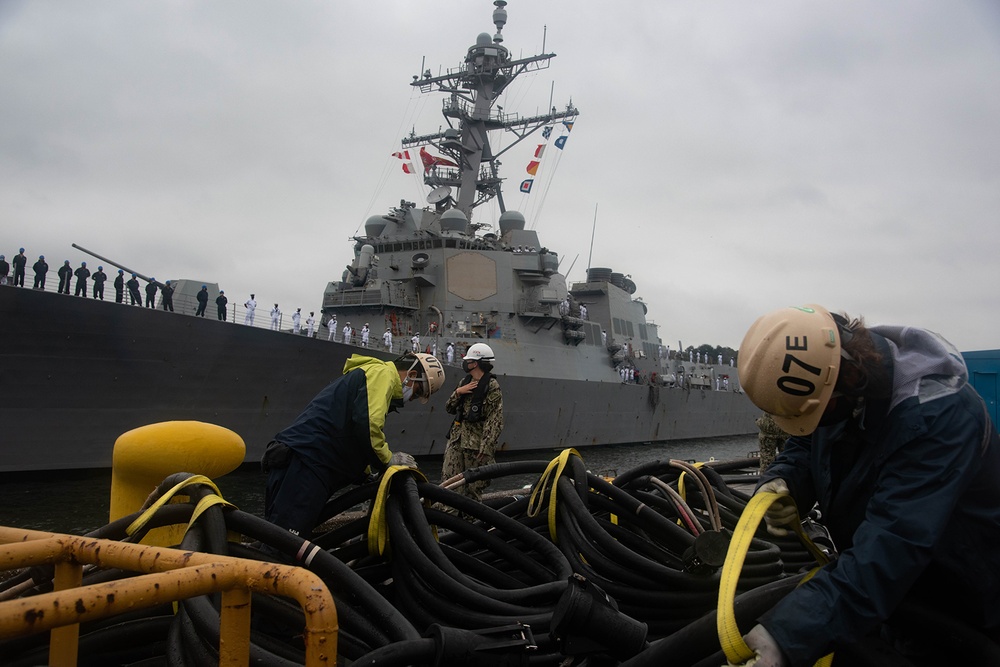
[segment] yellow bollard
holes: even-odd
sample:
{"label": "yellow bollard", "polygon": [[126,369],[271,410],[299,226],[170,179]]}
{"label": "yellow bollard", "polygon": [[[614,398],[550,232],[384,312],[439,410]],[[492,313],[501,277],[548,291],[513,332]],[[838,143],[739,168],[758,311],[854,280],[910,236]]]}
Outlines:
{"label": "yellow bollard", "polygon": [[[221,426],[195,421],[172,421],[146,425],[124,433],[115,442],[113,457],[110,509],[110,522],[139,510],[151,492],[169,475],[180,472],[187,472],[204,475],[212,479],[223,476],[239,467],[245,459],[245,443],[238,434]],[[167,546],[178,544],[183,536],[185,525],[151,530],[141,541],[145,544]]]}

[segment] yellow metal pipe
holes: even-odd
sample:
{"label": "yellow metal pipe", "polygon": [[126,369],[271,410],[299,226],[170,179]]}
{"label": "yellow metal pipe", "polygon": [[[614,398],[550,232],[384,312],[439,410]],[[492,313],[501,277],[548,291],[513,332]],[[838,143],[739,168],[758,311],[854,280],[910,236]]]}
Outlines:
{"label": "yellow metal pipe", "polygon": [[[62,625],[97,619],[125,611],[150,607],[165,602],[240,587],[250,590],[289,597],[297,601],[305,613],[306,623],[304,634],[307,665],[331,664],[336,661],[338,630],[335,605],[329,590],[318,576],[302,568],[166,548],[0,527],[0,570],[55,563],[67,560],[154,574],[106,584],[100,584],[0,603],[0,638],[43,631]],[[249,614],[249,602],[241,613]]]}
{"label": "yellow metal pipe", "polygon": [[221,618],[220,625],[219,667],[243,667],[249,664],[250,652],[251,606],[251,596],[248,590],[238,588],[222,592]]}
{"label": "yellow metal pipe", "polygon": [[[50,667],[76,667],[78,656],[79,624],[70,624],[53,629],[50,640],[49,655],[49,661]],[[72,562],[60,562],[55,565],[54,572],[53,586],[55,591],[63,591],[80,587],[82,582],[82,565]]]}

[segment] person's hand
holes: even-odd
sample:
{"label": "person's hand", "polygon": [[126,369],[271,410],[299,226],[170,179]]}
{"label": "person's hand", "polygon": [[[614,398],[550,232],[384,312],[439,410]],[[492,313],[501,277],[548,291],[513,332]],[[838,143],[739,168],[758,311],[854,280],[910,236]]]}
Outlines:
{"label": "person's hand", "polygon": [[[774,503],[767,511],[765,518],[768,534],[779,537],[787,536],[789,532],[788,528],[793,527],[799,520],[796,506],[789,497]],[[767,482],[757,489],[755,494],[769,492],[787,495],[789,491],[787,484],[783,479],[777,478]]]}
{"label": "person's hand", "polygon": [[471,393],[478,385],[478,380],[474,380],[464,385],[459,386],[455,391],[457,395],[463,395]]}
{"label": "person's hand", "polygon": [[744,637],[745,642],[756,653],[755,657],[741,664],[745,667],[787,667],[789,663],[775,640],[763,626],[758,624]]}
{"label": "person's hand", "polygon": [[400,466],[414,468],[418,467],[415,458],[410,454],[403,452],[395,452],[392,456],[389,463],[390,466]]}

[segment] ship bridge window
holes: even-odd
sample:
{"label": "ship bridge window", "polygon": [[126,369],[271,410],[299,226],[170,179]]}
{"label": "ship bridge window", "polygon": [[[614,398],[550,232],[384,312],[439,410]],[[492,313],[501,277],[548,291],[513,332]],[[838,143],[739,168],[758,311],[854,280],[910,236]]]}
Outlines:
{"label": "ship bridge window", "polygon": [[648,340],[646,324],[640,323],[638,324],[640,339],[643,340]]}
{"label": "ship bridge window", "polygon": [[626,324],[627,334],[630,338],[635,336],[634,335],[633,324],[631,321],[624,321],[625,326]]}
{"label": "ship bridge window", "polygon": [[622,327],[622,321],[618,318],[613,318],[613,330],[615,334],[623,334]]}

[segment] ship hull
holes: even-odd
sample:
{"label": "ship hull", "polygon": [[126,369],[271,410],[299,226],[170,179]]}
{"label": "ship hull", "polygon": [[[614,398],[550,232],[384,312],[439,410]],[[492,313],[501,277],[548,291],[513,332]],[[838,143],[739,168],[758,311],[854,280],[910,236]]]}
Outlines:
{"label": "ship hull", "polygon": [[[175,420],[197,420],[221,425],[238,433],[247,444],[247,461],[257,460],[273,435],[290,423],[321,388],[339,375],[347,356],[356,352],[390,359],[389,353],[204,318],[25,289],[0,287],[0,426],[0,472],[111,467],[114,442],[122,433],[146,424]],[[754,432],[755,410],[743,394],[578,380],[501,375],[506,423],[499,447],[505,450],[540,450],[735,435]],[[386,434],[391,446],[418,455],[442,455],[450,421],[443,392],[424,406],[414,402],[387,418]],[[457,383],[461,370],[451,367],[448,383]]]}

